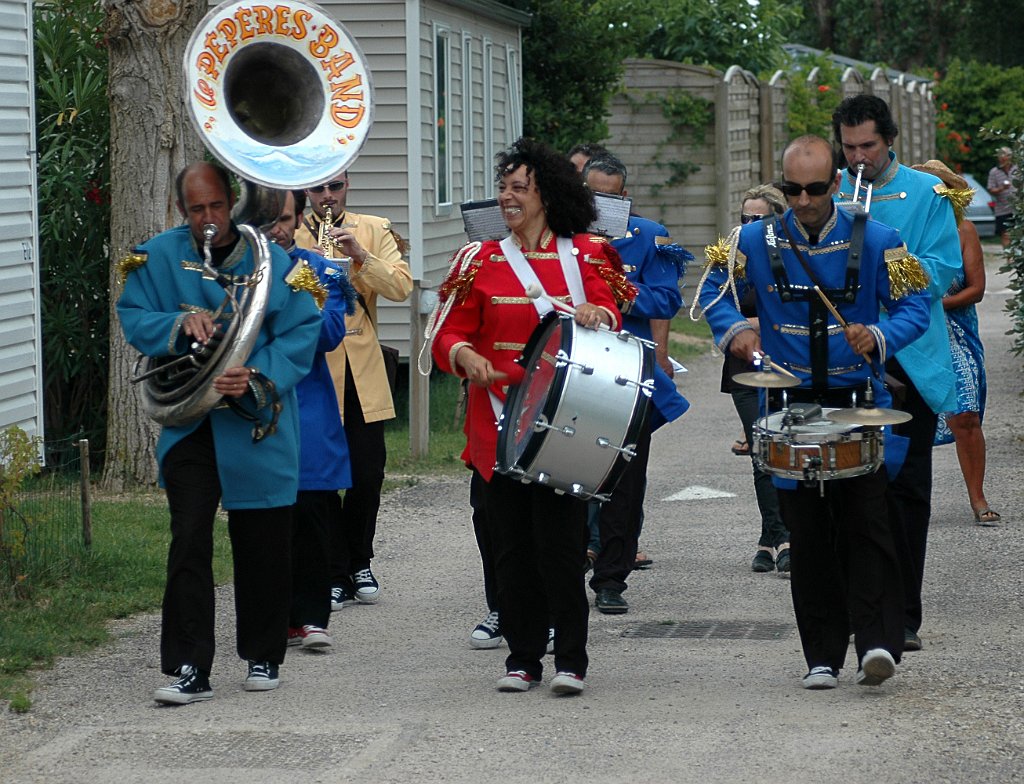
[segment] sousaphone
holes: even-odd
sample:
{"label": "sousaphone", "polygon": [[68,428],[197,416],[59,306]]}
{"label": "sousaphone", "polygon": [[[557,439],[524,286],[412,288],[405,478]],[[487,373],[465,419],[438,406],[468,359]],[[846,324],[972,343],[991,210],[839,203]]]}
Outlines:
{"label": "sousaphone", "polygon": [[291,1],[274,3],[226,2],[211,10],[193,32],[184,55],[184,96],[191,120],[211,153],[239,177],[242,195],[232,215],[241,234],[251,246],[255,261],[254,274],[224,282],[209,263],[209,236],[204,247],[205,277],[218,280],[225,289],[221,337],[216,346],[195,346],[183,357],[141,358],[133,382],[140,382],[143,408],[160,425],[183,426],[204,417],[223,398],[213,388],[211,381],[227,369],[245,365],[260,331],[272,281],[269,241],[264,233],[281,212],[281,190],[305,188],[330,181],[349,168],[365,143],[373,121],[372,80],[363,53],[346,28],[313,3]]}

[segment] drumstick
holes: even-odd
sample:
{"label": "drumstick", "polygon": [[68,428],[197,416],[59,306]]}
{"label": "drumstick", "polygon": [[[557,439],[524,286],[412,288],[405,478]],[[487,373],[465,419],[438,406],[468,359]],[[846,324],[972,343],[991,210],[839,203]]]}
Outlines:
{"label": "drumstick", "polygon": [[[849,325],[834,306],[828,298],[817,285],[813,285],[813,289],[820,298],[827,308],[837,321],[840,326],[845,330]],[[860,354],[865,360],[874,373],[874,366],[872,361],[867,352],[861,352]]]}
{"label": "drumstick", "polygon": [[525,289],[526,295],[532,299],[544,298],[555,306],[567,313],[575,315],[577,309],[550,295],[544,290],[542,286],[536,283],[531,283]]}
{"label": "drumstick", "polygon": [[[786,368],[769,359],[767,359],[767,363],[772,369],[782,373],[792,378],[798,378],[797,376]],[[766,358],[763,354],[759,354],[755,351],[755,357],[764,363]]]}

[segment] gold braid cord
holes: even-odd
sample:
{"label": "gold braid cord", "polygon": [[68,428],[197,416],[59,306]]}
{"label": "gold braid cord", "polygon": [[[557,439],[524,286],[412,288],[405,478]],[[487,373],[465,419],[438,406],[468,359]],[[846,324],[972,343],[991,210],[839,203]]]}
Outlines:
{"label": "gold braid cord", "polygon": [[312,295],[318,307],[322,309],[327,299],[328,291],[319,278],[307,262],[303,260],[296,265],[288,274],[285,279],[287,284],[295,291],[307,291]]}
{"label": "gold braid cord", "polygon": [[926,291],[929,283],[929,276],[918,259],[909,253],[905,245],[899,248],[886,249],[884,255],[889,277],[891,298],[899,299],[913,293]]}
{"label": "gold braid cord", "polygon": [[[705,247],[706,261],[691,304],[689,314],[692,321],[699,321],[706,311],[731,291],[737,311],[740,307],[735,285],[735,279],[745,277],[746,255],[738,251],[738,243],[740,227],[736,226],[731,231],[727,240],[720,237],[717,243]],[[726,267],[728,272],[727,280],[714,300],[705,308],[699,310],[699,293],[710,274],[718,267]]]}
{"label": "gold braid cord", "polygon": [[148,254],[141,252],[135,251],[127,254],[118,261],[116,265],[118,282],[123,284],[130,273],[144,265],[148,259]]}
{"label": "gold braid cord", "polygon": [[609,286],[617,302],[624,303],[634,301],[638,293],[637,287],[629,281],[623,273],[608,265],[602,263],[601,265],[597,267],[597,271]]}
{"label": "gold braid cord", "polygon": [[940,197],[947,198],[950,202],[953,209],[956,222],[958,226],[964,217],[967,206],[969,205],[975,193],[974,189],[958,189],[950,188],[944,185],[935,185],[934,190]]}
{"label": "gold braid cord", "polygon": [[462,247],[453,255],[445,281],[440,287],[438,299],[433,308],[424,331],[424,341],[417,358],[417,368],[421,375],[428,376],[432,367],[431,347],[433,340],[440,329],[453,306],[464,299],[472,288],[473,282],[482,262],[476,262],[474,258],[482,246],[482,242],[473,242]]}

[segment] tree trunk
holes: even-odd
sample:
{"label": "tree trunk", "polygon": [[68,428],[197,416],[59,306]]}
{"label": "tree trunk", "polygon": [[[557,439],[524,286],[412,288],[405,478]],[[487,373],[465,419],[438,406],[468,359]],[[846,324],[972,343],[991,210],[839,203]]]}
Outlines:
{"label": "tree trunk", "polygon": [[116,492],[139,484],[152,485],[156,480],[155,441],[159,429],[143,412],[135,389],[129,382],[136,351],[125,343],[115,307],[121,289],[115,263],[137,244],[180,222],[173,195],[175,175],[187,164],[202,158],[203,147],[191,124],[184,102],[182,60],[188,39],[209,7],[203,0],[104,0],[109,48],[109,86],[111,126],[111,187],[110,370],[107,449],[102,487]]}

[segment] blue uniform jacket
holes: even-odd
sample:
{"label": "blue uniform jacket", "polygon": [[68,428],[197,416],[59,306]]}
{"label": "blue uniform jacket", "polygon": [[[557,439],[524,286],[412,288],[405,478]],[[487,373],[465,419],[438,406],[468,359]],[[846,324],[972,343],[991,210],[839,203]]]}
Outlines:
{"label": "blue uniform jacket", "polygon": [[[927,325],[930,296],[925,290],[891,292],[889,264],[915,266],[896,231],[875,221],[867,221],[858,288],[854,302],[832,301],[847,323],[860,323],[872,328],[880,349],[871,357],[877,368],[888,355],[905,347],[923,334]],[[741,301],[749,289],[754,289],[763,350],[802,379],[801,387],[810,387],[809,302],[802,300],[782,301],[773,276],[761,221],[744,226],[740,232],[737,266],[744,265],[743,273],[736,276],[737,295]],[[834,209],[832,217],[822,230],[817,245],[808,245],[806,234],[789,209],[783,217],[823,288],[844,288],[852,218],[845,210]],[[829,388],[861,385],[873,375],[862,357],[854,353],[836,320],[828,314],[828,360]],[[751,327],[736,307],[731,294],[727,294],[705,312],[718,346],[724,353],[736,333]],[[777,220],[773,225],[774,241],[778,243],[789,283],[795,287],[814,287],[803,268],[795,257]],[[709,275],[698,296],[704,308],[715,299],[728,276],[725,267],[718,267]],[[872,381],[877,405],[888,408],[892,400],[879,378]],[[881,307],[888,311],[888,320],[879,320]]]}
{"label": "blue uniform jacket", "polygon": [[333,381],[326,359],[326,352],[336,349],[344,337],[347,305],[340,271],[336,274],[323,257],[311,251],[294,246],[287,252],[293,261],[305,260],[315,272],[329,293],[321,311],[322,325],[310,373],[296,386],[300,421],[300,464],[299,489],[303,491],[329,491],[352,487],[349,449],[342,424]]}
{"label": "blue uniform jacket", "polygon": [[[636,216],[630,216],[627,235],[610,242],[622,259],[626,276],[638,289],[636,299],[623,310],[623,329],[641,338],[651,340],[650,319],[672,319],[683,305],[678,282],[685,272],[676,261],[679,256],[693,257],[675,245],[675,254],[667,249],[667,244],[659,244],[658,238],[668,239],[669,234],[665,227],[653,221]],[[688,409],[689,403],[677,390],[672,379],[656,364],[652,400],[655,410],[652,429],[678,418]]]}
{"label": "blue uniform jacket", "polygon": [[[896,228],[911,254],[919,260],[930,278],[928,290],[931,296],[930,319],[926,331],[920,338],[896,352],[897,358],[930,408],[936,412],[956,410],[956,375],[953,369],[942,299],[962,265],[962,260],[956,223],[949,200],[938,195],[933,188],[943,183],[937,177],[902,166],[890,151],[891,163],[874,182],[870,212],[872,219]],[[853,192],[853,181],[846,170],[838,198],[849,200]]]}
{"label": "blue uniform jacket", "polygon": [[[299,421],[295,387],[309,371],[323,320],[310,293],[292,289],[284,280],[293,263],[282,249],[271,243],[272,281],[262,326],[246,365],[257,369],[274,383],[283,405],[277,431],[255,444],[252,440],[252,425],[225,407],[216,407],[207,415],[212,426],[224,509],[260,509],[294,504],[298,487],[299,445]],[[148,256],[146,262],[129,274],[117,308],[127,342],[146,356],[158,357],[184,354],[190,341],[180,327],[186,315],[197,310],[215,311],[223,300],[223,289],[215,282],[201,278],[202,257],[187,226],[180,226],[157,235],[137,249]],[[197,429],[202,420],[188,425],[163,427],[157,444],[158,466],[173,445]],[[249,274],[254,268],[253,253],[242,238],[221,269],[225,273]],[[249,392],[242,401],[254,405]]]}

